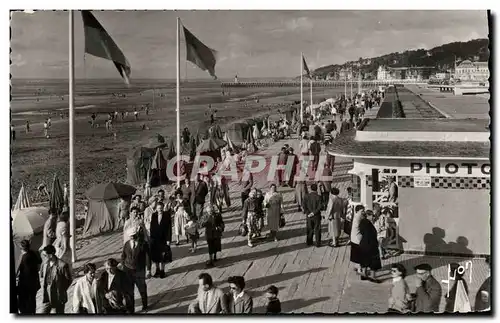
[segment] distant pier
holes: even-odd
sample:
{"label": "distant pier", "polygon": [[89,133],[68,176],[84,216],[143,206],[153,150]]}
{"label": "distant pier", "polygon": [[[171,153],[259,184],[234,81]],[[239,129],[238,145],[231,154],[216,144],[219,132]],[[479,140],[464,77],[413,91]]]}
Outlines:
{"label": "distant pier", "polygon": [[[300,87],[300,81],[295,81],[254,81],[234,82],[221,82],[221,88],[254,88],[285,87]],[[415,80],[377,80],[373,81],[362,81],[362,87],[368,87],[385,86],[397,84],[426,84],[426,83],[414,81]],[[343,87],[347,82],[347,86],[350,88],[352,82],[352,87],[357,87],[359,81],[357,80],[346,81],[313,81],[313,87]],[[310,81],[305,79],[303,82],[303,86],[310,86]]]}

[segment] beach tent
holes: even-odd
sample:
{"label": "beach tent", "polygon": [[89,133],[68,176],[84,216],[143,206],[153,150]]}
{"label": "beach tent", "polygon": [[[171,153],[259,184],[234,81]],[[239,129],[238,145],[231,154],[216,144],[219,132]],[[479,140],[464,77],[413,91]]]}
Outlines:
{"label": "beach tent", "polygon": [[161,149],[157,148],[154,156],[151,162],[149,177],[148,177],[151,187],[159,186],[163,183],[165,183],[168,181],[166,171],[167,165],[167,161],[164,157]]}
{"label": "beach tent", "polygon": [[56,174],[53,179],[52,188],[50,192],[49,203],[49,209],[52,210],[53,214],[61,214],[64,204],[64,195],[62,187],[57,174]]}
{"label": "beach tent", "polygon": [[227,141],[227,146],[234,151],[236,150],[236,148],[232,141],[231,140],[228,136],[227,132],[225,133],[224,134],[224,139],[223,139],[226,143]]}
{"label": "beach tent", "polygon": [[43,207],[29,207],[27,208],[19,209],[12,211],[12,228],[13,236],[16,241],[20,241],[24,239],[29,239],[35,235],[42,232],[44,225],[46,221],[49,217],[49,212],[47,208]]}
{"label": "beach tent", "polygon": [[24,185],[23,183],[21,189],[19,192],[18,198],[16,202],[13,210],[17,210],[27,208],[31,207],[30,206],[30,202],[28,196],[24,187]]}
{"label": "beach tent", "polygon": [[227,135],[230,139],[234,145],[240,146],[244,141],[247,137],[247,132],[248,132],[250,128],[248,124],[246,123],[238,122],[240,123],[234,123],[229,125],[226,131]]}
{"label": "beach tent", "polygon": [[[132,151],[127,158],[127,178],[126,183],[133,185],[141,185],[145,183],[147,178],[148,171],[149,171],[153,160],[156,154],[157,149],[153,148],[144,147],[140,147]],[[164,157],[163,151],[162,153],[163,157]]]}
{"label": "beach tent", "polygon": [[204,139],[211,137],[221,139],[223,138],[223,133],[220,126],[217,124],[210,126],[205,132]]}
{"label": "beach tent", "polygon": [[83,236],[91,236],[107,232],[111,232],[120,229],[120,222],[118,216],[119,205],[121,198],[129,199],[134,195],[136,191],[135,187],[121,183],[111,182],[99,184],[88,190],[85,194],[88,199],[88,211],[83,230]]}
{"label": "beach tent", "polygon": [[42,207],[28,207],[30,208],[19,209],[12,211],[12,227],[14,250],[14,258],[16,262],[16,266],[18,266],[18,261],[21,254],[20,242],[25,239],[29,240],[32,249],[37,250],[42,246],[43,240],[43,228],[46,221],[49,217],[48,208]]}

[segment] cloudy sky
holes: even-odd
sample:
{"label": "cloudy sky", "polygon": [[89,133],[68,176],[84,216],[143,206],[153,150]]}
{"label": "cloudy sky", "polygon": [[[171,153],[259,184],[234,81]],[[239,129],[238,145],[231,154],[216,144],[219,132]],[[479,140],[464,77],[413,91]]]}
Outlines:
{"label": "cloudy sky", "polygon": [[[361,57],[365,58],[408,49],[429,48],[453,41],[465,41],[476,38],[488,38],[487,11],[178,11],[131,11],[125,12],[95,11],[94,14],[122,50],[132,66],[132,78],[175,78],[176,16],[180,17],[184,25],[207,45],[220,53],[215,72],[219,78],[233,77],[236,73],[242,77],[293,77],[300,73],[300,52],[303,51],[311,68],[343,62]],[[17,12],[12,14],[11,23],[12,73],[14,78],[67,78],[68,54],[68,12],[40,11],[33,14]],[[119,77],[113,64],[108,61],[87,55],[84,63],[83,28],[80,14],[75,13],[75,65],[77,78]],[[181,75],[190,78],[210,78],[209,74],[199,70],[190,63],[185,64],[185,47],[181,44]]]}

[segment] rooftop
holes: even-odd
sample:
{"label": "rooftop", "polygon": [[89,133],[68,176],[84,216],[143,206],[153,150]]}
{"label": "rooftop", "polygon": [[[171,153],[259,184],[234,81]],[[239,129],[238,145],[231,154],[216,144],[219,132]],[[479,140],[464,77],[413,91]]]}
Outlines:
{"label": "rooftop", "polygon": [[445,119],[442,118],[438,119],[370,119],[361,131],[379,131],[383,132],[390,131],[417,132],[489,132],[489,120],[483,119]]}
{"label": "rooftop", "polygon": [[[414,158],[446,159],[469,160],[489,160],[490,152],[490,142],[444,141],[361,141],[355,140],[356,130],[345,132],[338,136],[333,144],[327,147],[327,152],[333,155],[338,156],[356,158],[399,158],[403,159]],[[393,122],[398,120],[389,120]]]}

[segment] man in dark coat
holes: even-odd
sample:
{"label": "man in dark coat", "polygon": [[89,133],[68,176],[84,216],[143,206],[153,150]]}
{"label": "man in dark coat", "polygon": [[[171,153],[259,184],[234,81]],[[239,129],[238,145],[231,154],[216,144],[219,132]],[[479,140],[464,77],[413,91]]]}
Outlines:
{"label": "man in dark coat", "polygon": [[[286,147],[282,147],[280,153],[278,154],[278,158],[277,162],[278,166],[283,167],[287,164],[287,158],[288,156]],[[278,169],[277,172],[277,177],[278,181],[277,186],[279,187],[285,185],[285,169]]]}
{"label": "man in dark coat", "polygon": [[293,164],[288,180],[288,186],[293,188],[295,183],[295,177],[297,173],[297,169],[299,164],[299,158],[294,152],[294,150],[291,146],[288,150],[289,153],[288,154],[287,158],[291,158],[293,160]]}
{"label": "man in dark coat", "polygon": [[[141,296],[143,306],[142,310],[146,311],[148,307],[147,286],[145,280],[146,266],[150,252],[149,246],[142,240],[139,237],[138,227],[135,227],[129,232],[130,236],[130,240],[125,243],[121,257],[122,267],[128,279],[127,294],[133,300],[134,300],[134,285],[137,287]],[[134,301],[132,301],[127,305],[127,312],[131,313],[135,313],[135,306]],[[151,228],[151,237],[153,234],[153,222]]]}
{"label": "man in dark coat", "polygon": [[102,273],[97,281],[97,287],[96,304],[97,302],[98,313],[111,314],[117,314],[124,313],[133,306],[134,298],[129,295],[128,290],[130,283],[126,274],[121,270],[117,268],[118,264],[117,260],[110,258],[105,263],[105,271]]}
{"label": "man in dark coat", "polygon": [[322,198],[318,193],[316,184],[312,184],[310,188],[311,188],[311,192],[307,194],[305,200],[304,199],[303,211],[307,218],[306,228],[307,232],[307,238],[306,242],[308,246],[313,244],[313,236],[315,236],[316,246],[319,247],[321,246],[321,212],[323,203]]}
{"label": "man in dark coat", "polygon": [[194,217],[198,219],[202,217],[202,214],[206,198],[206,197],[209,193],[209,191],[207,183],[203,180],[202,175],[198,174],[197,182],[195,183],[194,192],[194,198],[193,213]]}
{"label": "man in dark coat", "polygon": [[21,251],[21,256],[17,271],[17,277],[18,281],[17,286],[17,290],[19,309],[20,314],[36,314],[36,296],[37,292],[40,288],[39,272],[39,268],[42,262],[38,252],[31,250],[29,240],[24,240],[20,243]]}
{"label": "man in dark coat", "polygon": [[437,280],[432,276],[431,272],[432,268],[429,264],[424,263],[415,267],[417,278],[417,284],[415,304],[415,311],[428,313],[433,312],[438,312],[442,294],[442,290],[441,286]]}
{"label": "man in dark coat", "polygon": [[172,262],[171,256],[170,245],[172,238],[172,209],[170,208],[164,212],[164,207],[163,203],[158,202],[156,212],[153,213],[151,217],[150,231],[151,249],[151,259],[155,264],[155,272],[154,277],[165,278],[165,273],[164,269],[165,263]]}
{"label": "man in dark coat", "polygon": [[53,308],[57,314],[64,314],[65,303],[68,301],[67,291],[72,281],[71,271],[68,264],[55,256],[56,251],[54,246],[48,244],[43,250],[47,257],[47,261],[43,265],[40,271],[42,286],[42,303],[37,313],[45,314],[49,314]]}

